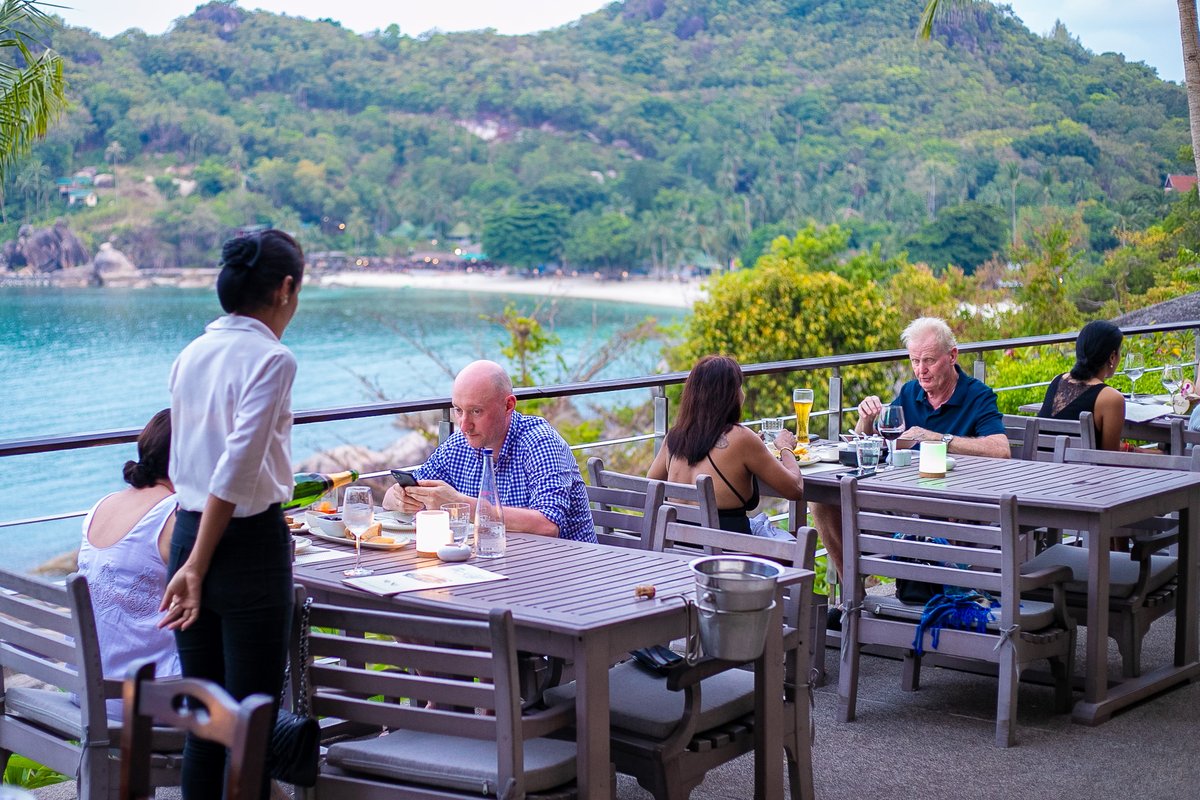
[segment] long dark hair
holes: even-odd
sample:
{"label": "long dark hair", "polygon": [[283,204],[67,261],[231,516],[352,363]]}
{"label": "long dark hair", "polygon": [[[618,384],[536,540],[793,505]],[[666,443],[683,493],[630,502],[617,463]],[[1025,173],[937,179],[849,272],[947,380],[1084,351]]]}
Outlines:
{"label": "long dark hair", "polygon": [[1110,322],[1102,320],[1095,320],[1086,324],[1080,332],[1076,341],[1076,361],[1069,374],[1076,381],[1085,381],[1095,377],[1114,352],[1120,349],[1123,339],[1123,334],[1117,326]]}
{"label": "long dark hair", "polygon": [[299,244],[288,234],[272,228],[263,232],[227,240],[222,247],[221,271],[217,281],[217,294],[222,307],[228,313],[248,313],[269,305],[273,294],[287,276],[292,276],[297,290],[302,280],[304,265],[304,256]]}
{"label": "long dark hair", "polygon": [[169,409],[164,409],[154,415],[139,435],[137,442],[138,461],[126,461],[123,470],[124,480],[135,488],[146,488],[155,485],[159,480],[168,477],[171,435],[171,418]]}
{"label": "long dark hair", "polygon": [[701,358],[693,367],[685,383],[675,424],[667,434],[666,444],[672,454],[685,459],[691,467],[708,455],[723,434],[740,421],[742,412],[741,390],[743,377],[740,366],[736,360],[727,356],[713,355]]}

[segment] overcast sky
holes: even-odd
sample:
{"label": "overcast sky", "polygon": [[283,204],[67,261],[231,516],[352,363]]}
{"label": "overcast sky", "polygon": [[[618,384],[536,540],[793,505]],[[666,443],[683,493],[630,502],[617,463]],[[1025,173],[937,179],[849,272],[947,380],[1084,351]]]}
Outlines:
{"label": "overcast sky", "polygon": [[[397,23],[403,33],[414,35],[436,28],[451,31],[493,28],[504,34],[526,33],[564,25],[607,4],[601,0],[373,0],[342,0],[333,4],[326,0],[240,0],[239,6],[311,18],[332,17],[354,31],[365,32]],[[1112,51],[1123,53],[1130,61],[1144,61],[1157,69],[1161,78],[1183,82],[1177,5],[1169,0],[1012,0],[1010,6],[1032,31],[1044,35],[1059,18],[1086,47],[1098,53]],[[162,34],[174,19],[191,13],[199,3],[194,0],[48,0],[46,5],[74,6],[50,10],[63,16],[69,24],[88,28],[109,37],[135,26],[151,34]]]}

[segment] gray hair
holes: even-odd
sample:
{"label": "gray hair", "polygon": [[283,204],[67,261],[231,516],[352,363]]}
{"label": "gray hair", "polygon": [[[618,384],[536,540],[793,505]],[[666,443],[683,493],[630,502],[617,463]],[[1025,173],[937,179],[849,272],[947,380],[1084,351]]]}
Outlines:
{"label": "gray hair", "polygon": [[932,335],[940,346],[947,352],[957,347],[957,340],[949,326],[943,319],[935,317],[921,317],[911,322],[900,335],[901,342],[906,348],[912,340]]}

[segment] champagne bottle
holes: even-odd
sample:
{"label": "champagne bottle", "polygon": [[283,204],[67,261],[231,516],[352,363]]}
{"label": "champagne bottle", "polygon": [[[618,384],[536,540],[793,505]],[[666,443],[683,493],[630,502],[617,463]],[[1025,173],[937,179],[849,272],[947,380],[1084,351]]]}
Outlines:
{"label": "champagne bottle", "polygon": [[295,484],[292,499],[282,505],[282,509],[291,509],[310,505],[320,499],[322,495],[328,491],[352,483],[358,479],[359,474],[355,469],[331,474],[317,473],[298,473],[293,476]]}
{"label": "champagne bottle", "polygon": [[483,448],[482,452],[483,462],[479,493],[476,506],[475,527],[475,538],[476,556],[482,558],[503,557],[506,549],[506,535],[502,508],[494,471],[493,452],[490,448]]}

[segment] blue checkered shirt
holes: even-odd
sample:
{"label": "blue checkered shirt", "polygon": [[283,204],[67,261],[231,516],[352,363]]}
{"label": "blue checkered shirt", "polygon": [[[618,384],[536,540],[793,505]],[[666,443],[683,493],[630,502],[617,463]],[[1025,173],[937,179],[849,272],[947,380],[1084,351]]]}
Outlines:
{"label": "blue checkered shirt", "polygon": [[[584,485],[577,464],[566,442],[545,419],[512,411],[508,432],[494,466],[502,505],[536,510],[559,527],[559,538],[596,543],[593,521]],[[425,463],[414,472],[418,479],[444,481],[467,496],[478,497],[483,464],[482,451],[470,446],[461,431],[457,431],[434,451]]]}

